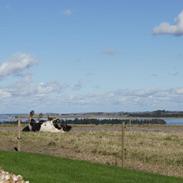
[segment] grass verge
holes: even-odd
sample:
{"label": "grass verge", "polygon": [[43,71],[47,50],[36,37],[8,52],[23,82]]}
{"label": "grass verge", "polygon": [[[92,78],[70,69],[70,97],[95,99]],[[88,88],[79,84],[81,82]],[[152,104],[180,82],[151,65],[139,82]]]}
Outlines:
{"label": "grass verge", "polygon": [[93,183],[112,183],[110,182],[117,183],[183,183],[183,178],[170,177],[153,174],[123,169],[117,167],[101,165],[87,162],[85,161],[73,160],[56,157],[45,155],[17,152],[6,152],[0,151],[0,167],[6,170],[17,174],[21,174],[25,180],[29,180],[32,183]]}

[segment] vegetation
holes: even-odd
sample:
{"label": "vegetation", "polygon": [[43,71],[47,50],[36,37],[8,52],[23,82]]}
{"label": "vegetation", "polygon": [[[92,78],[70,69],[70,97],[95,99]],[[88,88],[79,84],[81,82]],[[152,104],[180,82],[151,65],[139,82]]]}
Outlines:
{"label": "vegetation", "polygon": [[[135,117],[148,117],[153,118],[170,117],[183,117],[183,111],[172,111],[160,110],[156,110],[154,111],[136,112],[103,112],[79,113],[60,114],[56,113],[50,113],[42,114],[43,118],[47,118],[49,116],[65,118],[95,118],[99,117],[108,118],[118,118]],[[27,114],[18,114],[14,117],[19,118],[25,118],[29,115]],[[36,114],[33,116],[39,118],[39,114]]]}
{"label": "vegetation", "polygon": [[[68,124],[93,124],[97,125],[102,124],[123,124],[121,123],[130,124],[137,124],[141,125],[148,124],[166,124],[166,121],[161,119],[131,119],[133,120],[127,119],[101,119],[103,120],[97,119],[92,118],[94,119],[82,119],[76,118],[72,120],[61,120],[61,123]],[[4,121],[6,122],[1,122],[1,124],[15,124],[18,122],[16,121],[10,121],[12,122]],[[23,123],[29,123],[28,119],[26,122]]]}
{"label": "vegetation", "polygon": [[[58,133],[30,132],[23,132],[21,135],[21,151],[28,152],[47,154],[75,159],[88,160],[92,162],[96,162],[116,166],[121,166],[121,125],[73,125],[73,129],[68,133],[62,134]],[[159,173],[163,175],[175,176],[179,176],[183,177],[183,126],[175,127],[177,126],[151,125],[134,125],[126,127],[125,131],[125,162],[124,164],[126,168],[141,170],[148,172]],[[17,128],[12,125],[2,125],[0,128],[0,150],[13,150],[17,143]]]}
{"label": "vegetation", "polygon": [[61,158],[35,154],[15,152],[0,152],[0,166],[4,169],[8,171],[23,175],[25,179],[30,181],[30,183],[73,183],[106,183],[140,183],[182,183],[183,179],[179,178],[172,177],[168,177],[147,173],[140,172],[129,170],[122,169],[115,167],[105,166],[97,164],[94,164],[82,161],[65,159]]}
{"label": "vegetation", "polygon": [[155,110],[157,111],[147,112],[142,112],[130,113],[126,113],[127,116],[136,117],[183,117],[183,111],[171,111],[159,110]]}
{"label": "vegetation", "polygon": [[73,120],[64,120],[63,122],[67,124],[96,124],[94,125],[103,124],[123,124],[121,123],[130,124],[137,124],[141,125],[148,124],[166,124],[166,122],[164,120],[160,119],[132,119],[134,120],[126,119],[101,119],[103,120],[97,119],[80,119],[76,118]]}

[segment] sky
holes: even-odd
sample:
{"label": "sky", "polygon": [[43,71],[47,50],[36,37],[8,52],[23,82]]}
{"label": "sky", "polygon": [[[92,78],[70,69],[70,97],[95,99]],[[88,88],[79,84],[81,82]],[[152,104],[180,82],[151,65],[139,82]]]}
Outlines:
{"label": "sky", "polygon": [[183,75],[183,1],[177,0],[168,0],[164,1],[154,0],[106,0],[30,0],[0,0],[0,113],[27,113],[33,109],[37,112],[57,112],[61,113],[82,112],[108,112],[131,111],[148,111],[161,109],[168,110],[183,110],[183,85],[182,81]]}

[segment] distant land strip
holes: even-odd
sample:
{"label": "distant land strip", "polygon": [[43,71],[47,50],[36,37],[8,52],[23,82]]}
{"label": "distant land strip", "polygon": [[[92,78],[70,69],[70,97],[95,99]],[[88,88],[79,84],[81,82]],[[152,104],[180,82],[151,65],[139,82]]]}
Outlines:
{"label": "distant land strip", "polygon": [[[69,124],[92,124],[96,125],[103,124],[123,124],[121,123],[128,124],[136,124],[140,125],[149,124],[164,124],[162,125],[166,124],[166,121],[162,119],[80,119],[77,118],[73,119],[64,119],[66,120],[62,119],[61,118],[60,123]],[[18,122],[16,121],[5,121],[1,122],[1,124],[15,124]],[[28,123],[30,121],[26,120],[28,121],[24,121],[24,123]]]}

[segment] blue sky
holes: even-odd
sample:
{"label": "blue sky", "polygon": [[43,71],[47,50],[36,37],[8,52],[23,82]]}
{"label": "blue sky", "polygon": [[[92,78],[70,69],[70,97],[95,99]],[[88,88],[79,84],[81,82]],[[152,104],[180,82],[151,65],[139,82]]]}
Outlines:
{"label": "blue sky", "polygon": [[91,1],[87,0],[61,0],[0,0],[0,103],[0,113],[8,113],[27,112],[33,109],[38,112],[59,112],[63,113],[74,112],[111,111],[143,111],[160,109],[173,110],[183,110],[183,87],[182,82],[183,74],[182,70],[183,66],[183,1],[177,0],[158,1],[158,0],[151,1],[143,0],[136,1],[132,0],[95,0]]}

